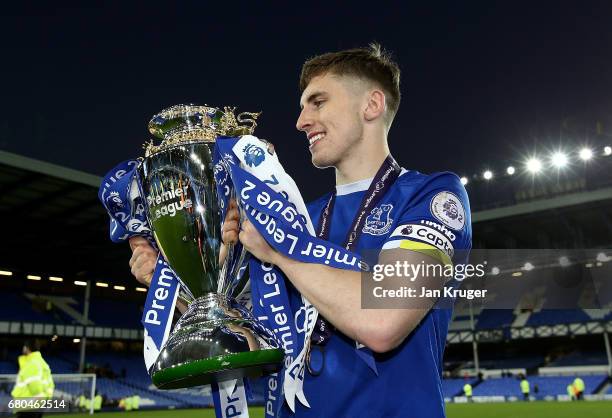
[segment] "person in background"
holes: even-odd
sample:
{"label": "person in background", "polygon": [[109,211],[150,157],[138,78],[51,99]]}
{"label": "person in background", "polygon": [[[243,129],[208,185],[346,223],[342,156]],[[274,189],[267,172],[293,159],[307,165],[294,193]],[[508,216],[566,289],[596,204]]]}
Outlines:
{"label": "person in background", "polygon": [[[26,340],[22,349],[22,355],[18,357],[19,369],[15,386],[10,394],[14,399],[33,398],[48,399],[52,398],[54,389],[54,384],[49,366],[43,358],[35,341]],[[33,418],[38,417],[42,417],[42,413],[38,412],[23,410],[18,410],[16,413],[17,417],[28,417]]]}
{"label": "person in background", "polygon": [[83,392],[77,399],[76,401],[78,410],[81,411],[86,411],[87,399],[87,398]]}
{"label": "person in background", "polygon": [[128,397],[121,399],[119,403],[119,407],[120,409],[124,409],[126,412],[132,410],[132,406],[131,397]]}
{"label": "person in background", "polygon": [[140,396],[138,395],[133,395],[132,398],[132,409],[134,410],[138,410],[139,408],[140,400]]}
{"label": "person in background", "polygon": [[125,410],[126,411],[138,410],[139,409],[140,397],[139,395],[133,395],[120,400],[119,407]]}
{"label": "person in background", "polygon": [[103,401],[103,400],[102,396],[98,393],[97,392],[94,398],[93,407],[94,411],[100,411],[102,407]]}
{"label": "person in background", "polygon": [[520,383],[521,392],[522,392],[524,401],[529,401],[530,389],[530,385],[528,381],[525,376],[522,376]]}
{"label": "person in background", "polygon": [[575,400],[575,393],[574,386],[573,384],[569,384],[567,387],[567,393],[571,401]]}
{"label": "person in background", "polygon": [[473,402],[472,395],[472,387],[470,383],[469,382],[465,382],[467,383],[463,386],[463,389],[464,393],[467,398],[468,402]]}
{"label": "person in background", "polygon": [[577,400],[584,400],[584,396],[583,396],[585,388],[585,384],[583,380],[579,377],[576,377],[573,383],[574,388],[575,392],[575,396]]}

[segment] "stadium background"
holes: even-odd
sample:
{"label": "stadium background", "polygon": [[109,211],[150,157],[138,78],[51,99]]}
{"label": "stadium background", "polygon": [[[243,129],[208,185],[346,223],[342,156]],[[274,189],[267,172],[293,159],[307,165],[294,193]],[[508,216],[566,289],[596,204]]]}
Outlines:
{"label": "stadium background", "polygon": [[[0,151],[0,210],[4,242],[0,263],[0,374],[17,373],[16,358],[25,337],[36,337],[54,374],[90,372],[98,375],[96,389],[104,398],[103,410],[117,410],[120,399],[134,395],[140,396],[140,409],[208,408],[213,403],[207,388],[173,391],[158,391],[152,386],[142,362],[142,330],[139,322],[146,293],[130,276],[127,264],[130,253],[127,245],[113,245],[108,239],[107,217],[96,197],[100,177],[10,153]],[[608,334],[612,332],[612,314],[609,305],[598,309],[566,309],[546,310],[533,303],[509,309],[481,309],[466,302],[456,305],[445,352],[443,389],[450,417],[470,415],[482,408],[483,413],[498,417],[500,411],[528,416],[551,416],[557,402],[516,404],[522,397],[517,376],[525,373],[531,385],[531,399],[541,401],[566,401],[566,386],[578,375],[584,380],[591,417],[612,412],[611,360]],[[554,174],[517,173],[487,181],[478,176],[469,177],[467,186],[473,210],[474,248],[519,248],[600,249],[605,257],[591,262],[589,268],[603,268],[612,254],[612,158],[606,148],[606,136],[592,135],[594,157],[580,169]],[[497,402],[488,406],[474,404],[464,405],[463,385],[472,383],[475,403]],[[254,406],[262,401],[262,387],[255,382],[253,388]],[[64,397],[81,394],[60,384],[58,388]],[[5,399],[8,388],[5,384],[0,390]],[[539,415],[540,404],[549,405]],[[196,413],[184,411],[185,417]]]}
{"label": "stadium background", "polygon": [[[259,3],[165,2],[79,2],[6,2],[0,14],[0,41],[3,45],[0,144],[0,154],[0,225],[3,231],[0,265],[0,373],[16,373],[16,359],[24,338],[36,337],[55,375],[84,371],[96,372],[98,391],[105,396],[104,411],[116,411],[118,399],[139,394],[146,416],[207,417],[210,398],[205,389],[163,393],[152,388],[143,366],[140,317],[145,296],[128,272],[129,248],[109,243],[106,217],[95,195],[102,173],[120,160],[140,155],[148,118],[167,105],[186,102],[239,105],[241,110],[264,110],[257,134],[271,140],[308,199],[333,186],[333,172],[312,169],[303,135],[294,130],[297,107],[296,79],[303,60],[318,52],[364,45],[376,39],[393,52],[402,69],[402,105],[391,132],[390,145],[396,158],[408,168],[429,172],[449,169],[465,176],[473,210],[474,248],[596,249],[604,256],[583,266],[594,270],[609,268],[612,244],[612,158],[609,151],[612,144],[610,46],[610,3],[602,1],[456,2],[396,2],[392,6],[334,2],[263,6]],[[595,309],[542,310],[538,304],[493,311],[463,304],[456,307],[446,350],[443,387],[449,417],[612,417],[610,362],[605,335],[612,333],[610,305]],[[587,402],[564,402],[566,385],[578,374],[586,380]],[[521,403],[517,372],[527,373],[535,402]],[[569,154],[568,167],[550,167],[550,153],[561,148]],[[541,173],[527,173],[523,163],[535,154],[544,162]],[[464,382],[472,382],[475,402],[467,404],[461,395]],[[0,415],[10,386],[0,380]],[[595,153],[589,161],[580,160],[578,152],[587,145]],[[82,385],[66,385],[58,390],[70,394],[84,390]],[[505,175],[508,164],[516,168],[515,176]],[[489,182],[483,178],[488,167],[494,175]],[[418,384],[407,375],[407,389]],[[262,389],[254,386],[256,400]]]}

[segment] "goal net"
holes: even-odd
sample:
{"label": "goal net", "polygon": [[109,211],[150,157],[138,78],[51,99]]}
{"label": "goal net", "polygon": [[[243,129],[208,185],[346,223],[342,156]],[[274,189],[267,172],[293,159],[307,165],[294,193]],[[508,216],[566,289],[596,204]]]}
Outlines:
{"label": "goal net", "polygon": [[[95,374],[52,374],[55,387],[53,399],[59,401],[64,400],[68,410],[71,412],[81,411],[93,414],[94,398],[96,391],[96,378]],[[13,412],[9,406],[11,403],[11,392],[14,388],[17,376],[13,374],[0,374],[0,417],[10,416]],[[82,399],[88,400],[85,402],[81,402]]]}

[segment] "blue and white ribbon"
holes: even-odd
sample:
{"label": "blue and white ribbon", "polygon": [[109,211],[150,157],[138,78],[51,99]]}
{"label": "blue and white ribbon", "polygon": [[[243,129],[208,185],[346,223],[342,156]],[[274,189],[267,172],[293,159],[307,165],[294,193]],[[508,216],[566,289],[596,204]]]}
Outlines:
{"label": "blue and white ribbon", "polygon": [[215,413],[217,417],[230,418],[249,418],[247,399],[245,388],[245,381],[235,379],[211,384],[213,398],[215,409]]}
{"label": "blue and white ribbon", "polygon": [[152,277],[143,311],[142,323],[144,328],[144,359],[147,370],[150,370],[154,363],[157,359],[170,334],[172,322],[180,287],[178,279],[173,271],[164,259],[163,255],[159,253],[155,269]]}
{"label": "blue and white ribbon", "polygon": [[110,232],[110,237],[113,242],[122,242],[133,236],[141,235],[151,239],[151,231],[146,218],[144,202],[141,196],[136,176],[136,169],[140,163],[136,160],[128,160],[121,163],[105,175],[99,190],[98,197],[109,214],[111,219]]}
{"label": "blue and white ribbon", "polygon": [[[217,158],[222,158],[230,172],[236,194],[245,215],[274,249],[290,257],[303,262],[319,263],[338,268],[360,270],[360,258],[341,247],[317,238],[304,202],[294,181],[284,170],[276,155],[266,152],[267,144],[252,135],[239,138],[225,138],[217,140]],[[281,341],[286,354],[284,374],[269,376],[267,380],[266,417],[277,416],[281,405],[280,388],[284,389],[284,397],[291,410],[295,412],[295,398],[309,408],[303,389],[306,355],[318,313],[315,307],[305,298],[301,297],[301,306],[294,314],[290,309],[290,296],[287,291],[283,273],[272,265],[254,260],[250,264],[252,298],[254,314],[270,329],[274,331]]]}
{"label": "blue and white ribbon", "polygon": [[[109,214],[110,218],[110,237],[113,242],[123,242],[134,236],[142,236],[148,239],[151,244],[156,247],[146,216],[144,199],[141,194],[137,173],[138,160],[129,160],[120,164],[104,176],[99,192],[99,198]],[[172,319],[179,291],[179,280],[160,252],[158,257],[147,296],[141,321],[144,328],[144,347],[143,351],[144,359],[147,370],[151,368],[168,338],[171,329]]]}

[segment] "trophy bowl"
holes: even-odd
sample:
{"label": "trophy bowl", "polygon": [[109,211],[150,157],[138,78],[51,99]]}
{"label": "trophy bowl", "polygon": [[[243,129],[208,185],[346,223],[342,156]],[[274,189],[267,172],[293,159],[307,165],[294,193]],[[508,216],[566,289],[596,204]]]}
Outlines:
{"label": "trophy bowl", "polygon": [[[166,109],[154,116],[149,124],[150,133],[163,140],[160,145],[149,144],[138,169],[141,191],[146,200],[147,216],[159,249],[179,279],[188,307],[178,321],[150,371],[153,383],[160,389],[171,389],[195,386],[247,376],[254,376],[279,371],[284,354],[274,334],[268,330],[242,305],[234,299],[245,287],[248,281],[244,272],[248,256],[240,244],[223,244],[221,240],[221,207],[223,200],[217,193],[213,159],[215,143],[219,136],[236,136],[252,132],[257,114],[243,113],[236,118],[232,109],[190,105],[178,105]],[[223,245],[227,245],[226,257],[220,264],[219,253]],[[252,122],[248,126],[240,122]]]}

